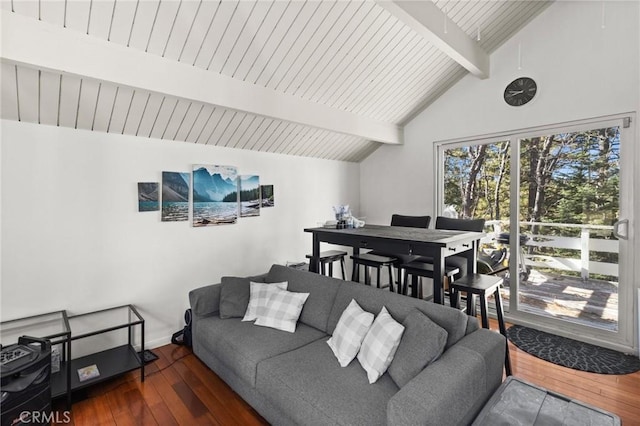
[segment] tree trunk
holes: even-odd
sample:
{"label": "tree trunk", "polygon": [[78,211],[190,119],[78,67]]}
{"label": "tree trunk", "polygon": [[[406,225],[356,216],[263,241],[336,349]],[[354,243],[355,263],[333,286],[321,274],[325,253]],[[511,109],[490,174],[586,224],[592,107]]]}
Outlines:
{"label": "tree trunk", "polygon": [[469,148],[469,153],[472,157],[472,161],[469,172],[468,179],[463,188],[462,209],[462,218],[472,218],[477,202],[477,185],[478,175],[481,169],[485,159],[487,146],[485,145],[480,145],[478,146]]}
{"label": "tree trunk", "polygon": [[609,159],[611,148],[611,144],[608,133],[612,129],[606,128],[600,131],[598,137],[599,158],[598,161],[598,176],[596,186],[597,189],[594,210],[600,213],[600,224],[608,224],[607,216],[618,217],[618,212],[612,212],[609,208],[605,208],[606,200],[608,200],[607,188],[607,184],[611,171],[611,166]]}
{"label": "tree trunk", "polygon": [[[545,200],[545,192],[548,180],[550,178],[554,168],[552,165],[557,161],[552,160],[549,156],[554,140],[554,135],[543,137],[541,150],[540,150],[534,174],[536,189],[534,202],[531,217],[531,222],[540,222],[543,216],[543,211]],[[535,225],[532,228],[532,233],[537,234],[539,226]]]}
{"label": "tree trunk", "polygon": [[534,138],[530,140],[529,147],[529,166],[528,181],[527,214],[526,216],[528,221],[533,221],[533,210],[535,203],[537,186],[536,184],[535,173],[540,156],[539,153],[540,138]]}
{"label": "tree trunk", "polygon": [[509,158],[509,154],[510,142],[506,141],[502,143],[502,145],[500,152],[500,166],[494,194],[494,207],[493,209],[495,216],[496,221],[501,219],[501,208],[500,210],[501,203],[501,199],[500,195],[501,187],[505,175],[507,162]]}

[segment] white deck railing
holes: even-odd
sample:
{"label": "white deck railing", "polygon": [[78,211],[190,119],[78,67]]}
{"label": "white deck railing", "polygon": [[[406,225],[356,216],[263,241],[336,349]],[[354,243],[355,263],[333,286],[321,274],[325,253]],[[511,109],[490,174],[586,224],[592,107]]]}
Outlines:
{"label": "white deck railing", "polygon": [[[542,268],[549,268],[566,271],[580,272],[582,279],[589,279],[590,274],[596,274],[619,277],[619,268],[617,263],[591,261],[589,255],[591,251],[611,253],[619,253],[618,239],[592,238],[592,232],[597,231],[606,231],[613,232],[613,226],[531,222],[519,222],[520,226],[538,227],[538,233],[534,234],[524,232],[529,238],[525,246],[578,250],[581,256],[574,258],[525,253],[525,261],[527,266]],[[580,230],[580,237],[570,237],[551,235],[542,232],[544,228],[571,228]],[[509,220],[497,221],[486,221],[487,226],[494,226],[495,234],[491,234],[482,241],[491,244],[494,236],[499,233],[503,226],[509,224]]]}

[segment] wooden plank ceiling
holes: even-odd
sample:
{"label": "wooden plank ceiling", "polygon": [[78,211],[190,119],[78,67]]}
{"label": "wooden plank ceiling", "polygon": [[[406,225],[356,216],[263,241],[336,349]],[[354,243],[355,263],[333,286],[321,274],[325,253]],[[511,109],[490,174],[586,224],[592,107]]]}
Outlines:
{"label": "wooden plank ceiling", "polygon": [[[1,0],[2,9],[8,14],[16,14],[54,25],[62,31],[71,31],[205,70],[281,94],[378,122],[401,126],[425,108],[467,73],[466,69],[380,5],[373,1],[193,0]],[[1,116],[5,119],[96,131],[311,157],[358,162],[375,150],[381,143],[359,135],[339,132],[325,126],[303,124],[164,93],[22,63],[16,63],[3,57],[1,73]],[[455,1],[437,0],[433,2],[447,18],[442,25],[456,25],[488,55],[548,6],[546,1]],[[134,69],[136,64],[122,63],[117,66]],[[185,82],[175,81],[177,89]],[[2,34],[4,40],[12,34]]]}

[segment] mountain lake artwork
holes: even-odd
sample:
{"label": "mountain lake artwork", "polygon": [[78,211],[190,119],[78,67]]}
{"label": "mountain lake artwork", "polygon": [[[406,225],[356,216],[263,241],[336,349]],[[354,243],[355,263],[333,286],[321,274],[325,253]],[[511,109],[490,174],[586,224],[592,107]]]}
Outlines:
{"label": "mountain lake artwork", "polygon": [[274,207],[275,203],[274,198],[274,185],[261,185],[261,208],[270,207]]}
{"label": "mountain lake artwork", "polygon": [[161,221],[187,221],[189,212],[190,173],[170,172],[162,171],[162,202]]}
{"label": "mountain lake artwork", "polygon": [[240,216],[245,217],[260,216],[260,191],[259,176],[255,175],[240,175]]}
{"label": "mountain lake artwork", "polygon": [[197,227],[236,223],[238,215],[238,179],[237,168],[233,166],[220,166],[194,165],[193,170],[193,186],[192,190],[193,210],[193,226]]}
{"label": "mountain lake artwork", "polygon": [[159,210],[158,183],[156,182],[138,182],[138,211],[141,212],[151,211],[155,211]]}

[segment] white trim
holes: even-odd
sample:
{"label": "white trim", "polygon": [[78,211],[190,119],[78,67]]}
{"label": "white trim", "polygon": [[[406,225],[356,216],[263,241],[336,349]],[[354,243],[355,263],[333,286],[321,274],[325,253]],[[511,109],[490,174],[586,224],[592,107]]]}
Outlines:
{"label": "white trim", "polygon": [[[513,129],[505,131],[474,136],[469,136],[451,139],[440,140],[434,142],[434,147],[437,149],[444,145],[454,145],[449,148],[459,147],[470,144],[472,142],[476,145],[502,141],[516,137],[521,138],[525,138],[531,135],[536,135],[542,132],[552,132],[555,130],[565,130],[568,128],[579,127],[574,131],[587,130],[582,127],[588,127],[592,124],[599,123],[603,123],[607,126],[609,122],[613,123],[617,120],[621,120],[631,116],[633,126],[635,122],[635,112],[629,112],[623,112],[610,115],[579,120],[575,120],[561,123],[517,129]],[[622,125],[619,123],[610,125]]]}
{"label": "white trim", "polygon": [[[149,341],[145,341],[145,349],[153,349],[170,344],[171,342],[171,336],[165,336]],[[139,351],[140,349],[139,344],[135,347]]]}

